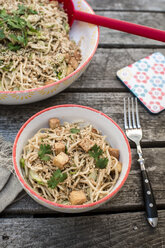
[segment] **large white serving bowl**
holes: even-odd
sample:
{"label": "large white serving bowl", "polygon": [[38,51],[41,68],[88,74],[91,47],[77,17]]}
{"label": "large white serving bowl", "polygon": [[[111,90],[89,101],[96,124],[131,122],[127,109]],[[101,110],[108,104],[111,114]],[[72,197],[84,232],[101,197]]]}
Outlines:
{"label": "large white serving bowl", "polygon": [[[113,120],[103,113],[91,108],[83,106],[75,105],[60,105],[58,106],[50,107],[36,114],[29,119],[22,127],[18,133],[15,140],[13,150],[13,161],[16,174],[19,180],[23,187],[30,196],[36,201],[42,205],[51,209],[62,212],[71,213],[78,213],[88,211],[96,208],[110,200],[121,188],[126,180],[128,176],[130,170],[131,164],[131,153],[129,143],[125,135],[121,129]],[[116,184],[112,190],[110,194],[98,201],[90,204],[78,205],[64,205],[55,203],[45,199],[35,192],[28,183],[24,179],[20,165],[20,159],[23,151],[23,147],[27,144],[28,140],[34,136],[39,129],[48,127],[48,120],[54,117],[60,118],[61,123],[66,122],[84,121],[86,123],[90,123],[97,129],[102,132],[102,134],[107,136],[107,140],[111,146],[120,150],[120,160],[123,166],[118,180]]]}
{"label": "large white serving bowl", "polygon": [[[76,80],[80,77],[81,74],[85,71],[89,64],[96,51],[98,45],[99,39],[99,28],[95,25],[90,24],[78,21],[75,21],[71,29],[70,34],[70,38],[74,40],[80,47],[82,55],[82,60],[78,68],[72,73],[66,77],[62,79],[57,82],[52,83],[52,84],[37,88],[23,91],[0,91],[0,104],[4,104],[8,105],[15,104],[25,104],[43,100],[57,94],[62,91],[69,86]],[[83,11],[90,13],[94,13],[92,9],[85,0],[73,0],[74,5],[75,9]]]}

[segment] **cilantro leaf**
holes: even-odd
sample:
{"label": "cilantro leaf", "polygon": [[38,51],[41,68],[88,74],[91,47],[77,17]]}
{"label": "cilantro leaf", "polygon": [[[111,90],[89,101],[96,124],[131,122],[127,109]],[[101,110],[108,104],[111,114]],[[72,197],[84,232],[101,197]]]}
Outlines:
{"label": "cilantro leaf", "polygon": [[28,32],[32,33],[29,35],[37,34],[38,30],[28,21],[23,18],[22,19],[22,15],[29,14],[38,14],[37,12],[23,5],[18,5],[18,9],[15,11],[9,13],[4,9],[0,10],[0,28],[1,26],[0,33],[0,42],[7,46],[8,49],[15,52],[23,47],[26,47],[28,43]]}
{"label": "cilantro leaf", "polygon": [[102,169],[106,168],[106,167],[108,163],[108,158],[100,158],[100,157],[103,153],[103,151],[100,147],[95,144],[88,153],[89,153],[90,156],[94,158],[96,165],[97,168]]}
{"label": "cilantro leaf", "polygon": [[8,15],[5,9],[1,9],[0,12],[0,17],[3,19],[7,17]]}
{"label": "cilantro leaf", "polygon": [[49,145],[43,144],[40,145],[40,150],[38,151],[38,155],[41,160],[45,161],[49,161],[51,159],[50,156],[46,155],[47,154],[52,154],[51,146],[48,144]]}
{"label": "cilantro leaf", "polygon": [[108,163],[108,158],[99,158],[96,162],[96,167],[102,169],[106,168],[106,167]]}
{"label": "cilantro leaf", "polygon": [[14,13],[17,15],[25,15],[26,13],[29,14],[38,14],[38,12],[29,8],[22,4],[23,5],[19,4],[18,7],[18,8]]}
{"label": "cilantro leaf", "polygon": [[75,128],[71,128],[70,131],[70,132],[75,134],[80,132],[80,129]]}
{"label": "cilantro leaf", "polygon": [[57,169],[53,174],[51,178],[49,179],[47,183],[48,183],[48,187],[52,188],[53,189],[61,182],[62,182],[67,178],[67,174],[66,173],[62,173],[60,169]]}
{"label": "cilantro leaf", "polygon": [[16,51],[22,48],[21,47],[20,45],[13,45],[12,43],[8,43],[8,46],[9,50],[14,51]]}
{"label": "cilantro leaf", "polygon": [[2,29],[0,29],[0,40],[4,39],[5,37],[4,30]]}
{"label": "cilantro leaf", "polygon": [[102,155],[103,152],[100,148],[100,147],[95,144],[88,153],[90,153],[88,154],[96,160],[98,159],[100,155]]}

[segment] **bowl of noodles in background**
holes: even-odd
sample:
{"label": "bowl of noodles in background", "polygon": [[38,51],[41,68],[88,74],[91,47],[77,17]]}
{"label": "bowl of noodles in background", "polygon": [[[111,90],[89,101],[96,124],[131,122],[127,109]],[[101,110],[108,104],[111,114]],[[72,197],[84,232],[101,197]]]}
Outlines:
{"label": "bowl of noodles in background", "polygon": [[[86,23],[75,21],[70,30],[67,21],[67,16],[62,10],[61,19],[55,18],[52,13],[49,9],[44,10],[43,0],[38,0],[37,1],[29,0],[30,4],[27,8],[26,4],[27,0],[21,1],[15,0],[11,2],[2,0],[2,4],[0,8],[0,19],[5,22],[2,32],[2,37],[0,45],[1,54],[0,57],[0,104],[25,104],[43,100],[59,93],[72,84],[85,71],[96,51],[99,40],[99,29],[97,26]],[[74,5],[77,10],[94,13],[92,9],[85,0],[73,0]],[[51,19],[45,20],[36,15],[43,12]],[[47,0],[47,5],[52,5],[56,2]],[[46,32],[42,34],[40,27],[43,25]],[[59,49],[58,39],[64,39],[61,44]],[[20,25],[24,25],[23,34],[21,32]],[[56,28],[59,28],[59,24],[61,29],[56,33]],[[16,23],[15,17],[20,19]],[[12,6],[16,3],[16,7]],[[9,29],[11,33],[7,33]],[[24,54],[24,46],[26,50]],[[64,32],[60,34],[61,30]],[[4,8],[6,5],[6,11]],[[7,11],[9,8],[9,14]],[[24,19],[22,24],[22,19]],[[16,24],[17,26],[12,26]]]}
{"label": "bowl of noodles in background", "polygon": [[[109,201],[121,189],[127,178],[131,167],[131,152],[128,140],[122,130],[111,118],[99,111],[88,107],[77,105],[59,105],[42,110],[30,118],[21,128],[16,137],[13,148],[13,161],[16,174],[22,186],[31,197],[40,204],[55,211],[70,213],[78,213],[92,210]],[[49,150],[51,144],[52,150],[61,141],[66,141],[63,152],[53,155]],[[61,159],[70,159],[70,162],[66,160],[63,168],[56,160],[61,156],[65,156]],[[54,120],[57,125],[54,130],[49,128],[50,120]],[[109,152],[113,148],[119,151],[119,157]],[[43,157],[43,149],[47,149],[47,155]],[[53,166],[51,158],[56,162]],[[39,172],[45,173],[43,178]],[[69,178],[73,178],[72,183],[69,182]],[[78,125],[83,126],[80,131]],[[86,151],[88,144],[91,147]],[[54,179],[59,180],[57,185]],[[96,175],[92,174],[95,170]],[[55,141],[58,136],[57,142]]]}

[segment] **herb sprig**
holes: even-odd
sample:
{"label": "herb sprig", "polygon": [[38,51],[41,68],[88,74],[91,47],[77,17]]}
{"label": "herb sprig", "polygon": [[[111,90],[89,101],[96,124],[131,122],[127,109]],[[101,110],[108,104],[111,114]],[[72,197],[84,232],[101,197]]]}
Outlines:
{"label": "herb sprig", "polygon": [[17,15],[34,14],[38,14],[38,12],[29,8],[26,6],[22,4],[23,5],[19,4],[18,3],[18,8],[14,13]]}
{"label": "herb sprig", "polygon": [[70,131],[71,133],[76,134],[80,132],[80,129],[75,128],[71,128]]}
{"label": "herb sprig", "polygon": [[96,165],[97,168],[102,169],[106,168],[106,167],[108,163],[108,158],[100,158],[100,157],[103,153],[103,151],[100,147],[95,144],[90,150],[89,152],[88,152],[90,156],[94,158]]}
{"label": "herb sprig", "polygon": [[40,148],[38,152],[38,155],[41,160],[45,161],[49,161],[51,159],[50,156],[46,155],[47,154],[52,154],[51,146],[48,144],[49,145],[43,144],[42,145],[41,143]]}
{"label": "herb sprig", "polygon": [[28,43],[28,35],[32,33],[32,35],[38,32],[38,30],[30,24],[30,22],[21,17],[23,16],[21,15],[38,14],[37,12],[23,5],[18,5],[18,9],[17,10],[10,13],[9,13],[4,9],[0,10],[0,42],[1,42],[7,46],[9,50],[14,51],[16,51],[22,48],[22,47],[26,47]]}
{"label": "herb sprig", "polygon": [[61,182],[62,182],[67,178],[67,174],[66,173],[62,173],[60,169],[57,169],[53,174],[51,178],[49,179],[47,183],[48,183],[48,187],[52,188],[53,189]]}

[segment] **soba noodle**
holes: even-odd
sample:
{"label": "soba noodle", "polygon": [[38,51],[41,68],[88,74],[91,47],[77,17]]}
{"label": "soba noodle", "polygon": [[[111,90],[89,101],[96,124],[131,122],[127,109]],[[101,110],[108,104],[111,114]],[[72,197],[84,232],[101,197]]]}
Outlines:
{"label": "soba noodle", "polygon": [[[92,125],[82,126],[78,123],[65,123],[60,125],[54,129],[50,128],[41,128],[32,138],[28,140],[28,144],[24,147],[22,156],[23,164],[23,173],[26,180],[31,187],[41,196],[51,201],[62,204],[73,204],[71,200],[71,192],[75,191],[80,192],[85,194],[85,201],[76,203],[74,204],[86,203],[84,204],[95,202],[109,194],[116,183],[119,177],[121,169],[121,164],[116,157],[110,154],[110,146],[106,141],[106,137],[102,135],[99,131],[93,128]],[[65,149],[64,153],[68,156],[68,160],[65,164],[63,168],[61,168],[61,172],[66,175],[65,179],[57,184],[54,188],[49,187],[49,181],[52,177],[53,173],[60,169],[59,167],[54,165],[54,158],[58,156],[56,153],[55,145],[61,143],[65,144]],[[97,167],[94,157],[91,156],[89,151],[85,152],[81,145],[84,139],[89,141],[100,149],[102,150],[101,158],[107,160],[106,167],[102,169]],[[50,145],[52,153],[49,153],[45,156],[49,156],[49,160],[45,161],[40,159],[39,152],[41,145]]]}
{"label": "soba noodle", "polygon": [[78,66],[81,60],[81,55],[79,47],[77,46],[75,42],[69,39],[69,28],[67,15],[59,5],[57,1],[41,0],[0,0],[0,90],[4,91],[25,90],[40,87],[57,81],[65,77],[74,71]]}

